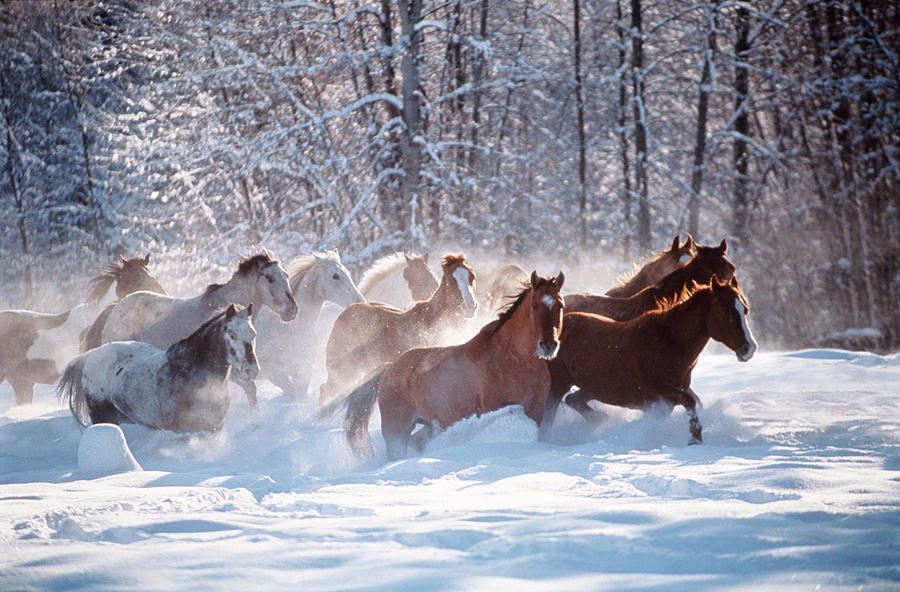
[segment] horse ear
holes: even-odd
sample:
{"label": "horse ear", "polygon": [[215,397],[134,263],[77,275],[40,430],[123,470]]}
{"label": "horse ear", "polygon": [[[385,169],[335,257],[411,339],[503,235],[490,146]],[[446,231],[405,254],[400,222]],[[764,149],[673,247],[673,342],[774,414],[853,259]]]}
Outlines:
{"label": "horse ear", "polygon": [[247,313],[247,319],[252,318],[253,312],[253,303],[249,303],[246,309]]}
{"label": "horse ear", "polygon": [[143,259],[143,265],[146,266],[149,264],[150,256],[150,255],[148,252]]}
{"label": "horse ear", "polygon": [[694,249],[696,244],[691,234],[689,232],[687,235],[687,239],[684,246],[685,249],[691,252],[693,252]]}
{"label": "horse ear", "polygon": [[232,318],[237,312],[235,305],[232,302],[227,308],[225,312],[226,319],[227,318]]}
{"label": "horse ear", "polygon": [[404,252],[404,256],[407,262],[407,264],[412,263],[413,259],[413,258],[410,257],[410,255]]}
{"label": "horse ear", "polygon": [[532,288],[536,286],[538,286],[537,285],[539,281],[539,277],[535,269],[533,271],[530,278],[530,283]]}
{"label": "horse ear", "polygon": [[120,263],[122,263],[123,264],[127,262],[126,258],[122,255],[121,254],[118,256]]}
{"label": "horse ear", "polygon": [[564,283],[565,278],[564,274],[561,270],[558,275],[554,280],[557,288],[557,290],[561,290]]}
{"label": "horse ear", "polygon": [[428,253],[425,253],[423,257],[423,260],[426,265],[427,265],[428,261]]}
{"label": "horse ear", "polygon": [[680,243],[680,239],[679,235],[675,235],[674,239],[670,248],[670,251],[675,252],[679,251]]}
{"label": "horse ear", "polygon": [[719,250],[723,253],[721,254],[726,254],[727,252],[727,243],[725,239],[723,238],[719,246]]}

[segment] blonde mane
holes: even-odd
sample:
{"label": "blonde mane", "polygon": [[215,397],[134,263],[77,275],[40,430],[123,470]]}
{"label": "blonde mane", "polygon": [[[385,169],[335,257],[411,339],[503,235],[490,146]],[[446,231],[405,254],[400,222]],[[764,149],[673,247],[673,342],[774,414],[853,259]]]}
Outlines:
{"label": "blonde mane", "polygon": [[377,260],[367,269],[358,283],[357,287],[363,295],[367,295],[373,288],[390,274],[399,269],[407,265],[406,257],[421,257],[401,250],[393,253],[386,255]]}
{"label": "blonde mane", "polygon": [[292,292],[296,292],[298,286],[308,272],[316,266],[327,263],[333,263],[341,265],[341,261],[337,250],[330,250],[328,251],[315,251],[311,253],[300,255],[291,260],[287,267],[287,272],[289,276],[289,282]]}

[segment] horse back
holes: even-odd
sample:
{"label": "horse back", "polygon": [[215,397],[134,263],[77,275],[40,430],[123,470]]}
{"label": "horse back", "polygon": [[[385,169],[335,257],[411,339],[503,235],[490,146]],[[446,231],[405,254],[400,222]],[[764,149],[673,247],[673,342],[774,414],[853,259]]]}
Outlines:
{"label": "horse back", "polygon": [[149,343],[160,349],[165,349],[170,345],[188,336],[210,317],[214,312],[203,306],[199,298],[183,299],[146,291],[133,292],[116,304],[110,313],[102,332],[102,342],[135,340]]}

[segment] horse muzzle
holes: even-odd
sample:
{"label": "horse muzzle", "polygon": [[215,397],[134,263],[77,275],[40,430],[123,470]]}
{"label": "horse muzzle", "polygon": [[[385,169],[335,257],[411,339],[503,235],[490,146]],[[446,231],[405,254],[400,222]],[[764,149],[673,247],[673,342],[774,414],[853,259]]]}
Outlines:
{"label": "horse muzzle", "polygon": [[463,301],[460,305],[460,310],[462,314],[465,318],[473,318],[477,312],[478,306],[477,302],[474,301],[470,302]]}
{"label": "horse muzzle", "polygon": [[299,309],[298,305],[296,301],[293,296],[289,296],[289,299],[280,312],[281,319],[285,322],[289,322],[295,319],[298,313]]}
{"label": "horse muzzle", "polygon": [[250,364],[249,363],[240,367],[240,374],[242,379],[248,381],[254,380],[258,375],[260,368],[258,363],[254,363]]}
{"label": "horse muzzle", "polygon": [[750,342],[741,347],[735,351],[737,357],[739,361],[744,362],[749,361],[754,355],[757,349],[757,344],[754,342]]}
{"label": "horse muzzle", "polygon": [[537,357],[544,360],[551,360],[555,358],[559,352],[560,344],[558,340],[549,341],[539,340],[537,346]]}

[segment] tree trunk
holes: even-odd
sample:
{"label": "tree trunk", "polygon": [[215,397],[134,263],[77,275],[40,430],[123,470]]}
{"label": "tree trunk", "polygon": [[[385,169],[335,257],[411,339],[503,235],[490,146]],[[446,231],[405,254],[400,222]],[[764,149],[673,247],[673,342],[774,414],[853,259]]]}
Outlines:
{"label": "tree trunk", "polygon": [[652,249],[651,232],[651,224],[648,191],[648,178],[646,166],[647,160],[647,147],[646,106],[644,100],[642,17],[640,0],[631,0],[632,57],[633,115],[635,126],[635,147],[636,155],[635,162],[636,188],[638,195],[638,212],[637,227],[638,249],[643,253],[648,253]]}
{"label": "tree trunk", "polygon": [[580,0],[573,0],[574,62],[575,96],[577,123],[578,179],[579,219],[580,240],[583,245],[587,244],[586,195],[586,159],[584,98],[583,83],[581,68],[581,9]]}
{"label": "tree trunk", "polygon": [[401,182],[401,195],[408,217],[403,217],[401,229],[411,242],[411,248],[421,249],[423,245],[415,243],[421,242],[423,237],[419,236],[422,226],[422,202],[419,190],[419,178],[423,157],[420,143],[421,113],[419,86],[419,60],[421,33],[416,29],[421,19],[423,0],[398,0],[401,24],[401,33],[405,45],[401,64],[402,80],[402,116],[405,127],[401,135],[400,148],[404,176]]}
{"label": "tree trunk", "polygon": [[736,12],[735,28],[736,32],[734,51],[735,68],[734,87],[734,126],[735,136],[733,146],[734,185],[733,196],[733,228],[732,233],[741,249],[747,246],[748,239],[749,210],[748,171],[749,162],[747,137],[749,137],[750,123],[748,111],[749,83],[748,61],[749,55],[749,35],[750,27],[748,10],[740,5]]}
{"label": "tree trunk", "polygon": [[627,86],[625,72],[627,53],[625,34],[626,27],[623,21],[621,6],[621,0],[616,0],[617,31],[619,44],[618,59],[618,132],[622,167],[623,187],[621,196],[623,209],[623,219],[625,231],[622,242],[623,252],[622,250],[623,261],[632,262],[632,240],[633,234],[632,221],[634,196],[632,191],[628,140],[626,128],[627,124]]}
{"label": "tree trunk", "polygon": [[697,120],[692,173],[691,178],[691,192],[689,204],[689,213],[688,232],[695,236],[699,236],[700,218],[700,196],[702,188],[705,160],[705,152],[707,131],[709,98],[712,88],[712,67],[716,46],[716,27],[718,4],[718,0],[712,0],[708,8],[706,41],[702,63],[699,90]]}

